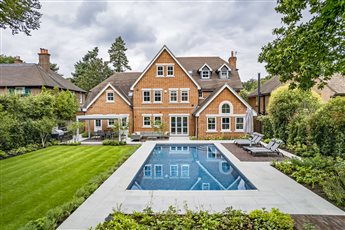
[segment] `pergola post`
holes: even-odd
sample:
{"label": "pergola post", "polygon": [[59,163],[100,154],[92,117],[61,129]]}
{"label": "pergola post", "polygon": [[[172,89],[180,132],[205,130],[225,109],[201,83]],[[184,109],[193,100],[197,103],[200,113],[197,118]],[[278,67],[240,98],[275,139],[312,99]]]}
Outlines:
{"label": "pergola post", "polygon": [[88,121],[88,137],[90,140],[91,136],[90,123],[90,118]]}
{"label": "pergola post", "polygon": [[[76,141],[79,141],[79,125],[77,128],[76,139]],[[79,122],[79,118],[77,116],[76,120],[77,124]]]}

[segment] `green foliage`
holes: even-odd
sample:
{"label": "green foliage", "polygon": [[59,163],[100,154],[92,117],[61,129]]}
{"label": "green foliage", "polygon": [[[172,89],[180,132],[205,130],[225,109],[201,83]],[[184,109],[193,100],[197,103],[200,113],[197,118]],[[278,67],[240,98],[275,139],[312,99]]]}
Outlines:
{"label": "green foliage", "polygon": [[320,108],[310,119],[310,128],[312,131],[311,137],[314,142],[319,147],[321,152],[326,155],[343,156],[341,157],[345,158],[345,104],[345,98],[337,97],[332,99],[327,103]]}
{"label": "green foliage", "polygon": [[112,44],[110,49],[108,51],[110,58],[110,63],[112,63],[115,72],[124,72],[126,69],[131,70],[131,68],[128,64],[128,60],[126,55],[125,53],[127,49],[126,47],[126,43],[124,41],[121,36],[120,36],[116,38],[114,43]]}
{"label": "green foliage", "polygon": [[[304,91],[297,89],[292,90],[287,87],[289,86],[282,86],[272,92],[269,103],[268,108],[270,123],[271,121],[274,137],[281,139],[285,142],[287,142],[289,132],[288,127],[289,123],[301,113],[305,114],[309,114],[314,112],[320,107],[321,101],[320,96],[315,93],[311,93],[310,91]],[[296,138],[296,135],[293,137]]]}
{"label": "green foliage", "polygon": [[66,91],[60,91],[56,93],[55,94],[55,113],[58,120],[71,120],[76,117],[75,116],[75,115],[79,108],[79,104],[74,94],[68,90]]}
{"label": "green foliage", "polygon": [[16,34],[23,31],[26,35],[30,35],[30,30],[36,30],[40,27],[40,23],[39,19],[41,18],[42,14],[37,11],[41,9],[41,5],[38,0],[6,0],[0,2],[0,28],[4,29],[9,28],[12,30],[12,34]]}
{"label": "green foliage", "polygon": [[302,89],[309,89],[319,80],[321,87],[335,73],[340,73],[345,75],[345,43],[345,22],[344,18],[345,6],[344,1],[304,0],[294,0],[292,1],[278,1],[276,9],[277,13],[282,14],[282,27],[274,29],[273,33],[277,38],[262,48],[262,52],[259,56],[259,61],[267,63],[266,68],[269,73],[275,75],[280,75],[283,82],[292,81],[291,87],[297,86]]}
{"label": "green foliage", "polygon": [[125,140],[124,142],[120,141],[110,140],[104,140],[102,143],[102,145],[118,146],[122,145],[126,145],[126,144]]}
{"label": "green foliage", "polygon": [[0,56],[0,64],[10,64],[15,62],[16,58],[16,57],[11,56],[7,56],[2,54]]}
{"label": "green foliage", "polygon": [[107,63],[103,61],[103,59],[98,57],[99,50],[96,46],[94,49],[90,51],[83,57],[81,61],[79,61],[74,65],[75,69],[75,73],[72,73],[73,79],[72,77],[72,82],[81,88],[87,91],[94,87],[106,79],[112,74],[112,70],[109,68]]}
{"label": "green foliage", "polygon": [[345,208],[345,160],[339,157],[336,158],[317,155],[315,157],[309,158],[304,158],[300,160],[296,159],[290,159],[280,162],[273,162],[272,165],[279,170],[295,179],[297,182],[311,186],[313,188],[320,187],[325,194],[327,198],[343,209]]}
{"label": "green foliage", "polygon": [[39,134],[41,141],[42,147],[45,147],[48,137],[51,133],[54,126],[56,126],[56,120],[52,119],[54,118],[47,117],[43,117],[42,119],[32,121],[33,126],[34,128]]}
{"label": "green foliage", "polygon": [[50,70],[54,71],[54,72],[58,73],[59,67],[56,63],[50,63]]}
{"label": "green foliage", "polygon": [[262,135],[263,133],[265,137],[272,138],[274,137],[274,133],[270,116],[266,115],[261,115],[257,117],[258,121],[260,121],[262,125]]}
{"label": "green foliage", "polygon": [[179,210],[171,206],[170,206],[168,210],[158,213],[153,213],[152,208],[147,208],[141,212],[135,212],[129,215],[117,211],[112,214],[112,220],[97,225],[95,229],[99,230],[112,229],[175,229],[208,229],[212,230],[233,229],[285,229],[289,230],[293,228],[294,222],[290,216],[282,213],[278,209],[273,209],[269,212],[262,210],[255,210],[248,214],[245,213],[239,210],[234,210],[231,208],[227,208],[224,212],[211,214],[206,211],[193,212],[193,211],[187,209],[183,215],[179,214]]}

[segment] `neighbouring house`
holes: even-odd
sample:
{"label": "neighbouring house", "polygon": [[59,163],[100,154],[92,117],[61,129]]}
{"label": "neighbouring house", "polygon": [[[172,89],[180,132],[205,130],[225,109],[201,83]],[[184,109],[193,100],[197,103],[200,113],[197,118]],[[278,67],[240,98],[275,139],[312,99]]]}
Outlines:
{"label": "neighbouring house", "polygon": [[[279,76],[274,76],[261,85],[260,90],[260,110],[258,107],[258,91],[256,90],[250,93],[248,97],[249,104],[260,114],[267,114],[267,108],[269,101],[272,90],[273,91],[284,84],[288,84],[280,82]],[[345,96],[345,77],[339,74],[334,74],[324,87],[324,88],[320,89],[316,86],[313,87],[312,90],[319,94],[324,102],[326,102],[332,98],[338,96]]]}
{"label": "neighbouring house", "polygon": [[154,131],[154,124],[158,121],[164,123],[164,132],[169,132],[171,136],[196,136],[201,138],[208,137],[217,137],[222,135],[228,137],[237,137],[244,134],[244,118],[247,110],[250,106],[238,93],[243,88],[236,65],[237,59],[232,52],[228,62],[219,57],[177,57],[164,45],[162,48],[148,65],[143,72],[131,72],[115,73],[90,91],[83,108],[84,115],[78,115],[77,120],[86,121],[86,128],[90,133],[100,130],[112,129],[115,123],[125,124],[129,122],[130,126],[130,132]]}
{"label": "neighbouring house", "polygon": [[50,55],[47,49],[43,49],[41,48],[38,54],[39,58],[38,64],[34,63],[25,63],[19,58],[21,57],[16,57],[15,63],[11,64],[0,64],[0,96],[8,93],[13,93],[24,96],[30,94],[35,95],[41,92],[42,87],[45,87],[47,89],[52,89],[56,87],[62,90],[68,90],[75,93],[77,99],[82,105],[85,101],[86,95],[86,91],[78,87],[66,79],[61,75],[55,72],[50,69]]}

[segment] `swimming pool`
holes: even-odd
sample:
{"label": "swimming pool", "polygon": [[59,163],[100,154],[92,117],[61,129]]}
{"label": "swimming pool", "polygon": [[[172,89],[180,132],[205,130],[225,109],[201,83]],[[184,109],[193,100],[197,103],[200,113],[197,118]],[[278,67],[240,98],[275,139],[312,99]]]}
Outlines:
{"label": "swimming pool", "polygon": [[146,161],[140,169],[128,188],[130,190],[251,190],[256,189],[244,175],[227,159],[223,155],[213,144],[157,144]]}

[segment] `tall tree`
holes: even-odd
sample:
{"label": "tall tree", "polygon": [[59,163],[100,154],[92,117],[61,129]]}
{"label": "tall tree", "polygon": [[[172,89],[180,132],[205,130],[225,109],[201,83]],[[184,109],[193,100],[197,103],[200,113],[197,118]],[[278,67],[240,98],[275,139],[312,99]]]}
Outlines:
{"label": "tall tree", "polygon": [[103,59],[98,57],[99,50],[96,46],[94,49],[90,51],[83,57],[81,61],[78,61],[75,65],[75,72],[71,74],[73,77],[72,82],[83,89],[88,91],[95,86],[107,78],[112,74],[112,70],[108,66],[106,62],[103,62]]}
{"label": "tall tree", "polygon": [[1,54],[0,57],[0,64],[10,64],[15,62],[16,58],[12,56],[8,56]]}
{"label": "tall tree", "polygon": [[274,29],[273,34],[277,35],[277,38],[263,47],[259,59],[260,62],[266,62],[266,68],[268,72],[274,75],[280,75],[283,82],[292,81],[291,88],[297,87],[303,89],[309,89],[318,82],[320,87],[324,86],[326,82],[336,71],[345,75],[345,6],[344,1],[336,0],[277,0],[278,4],[275,11],[283,15],[282,20],[283,26],[279,28]]}
{"label": "tall tree", "polygon": [[40,26],[40,19],[42,15],[38,10],[41,9],[41,5],[38,0],[2,0],[0,3],[0,28],[4,29],[9,28],[12,30],[12,34],[18,34],[19,32],[23,32],[27,35],[30,35],[31,30],[37,30]]}
{"label": "tall tree", "polygon": [[127,49],[126,47],[126,43],[124,41],[121,36],[120,36],[116,38],[114,43],[112,44],[110,49],[108,51],[110,58],[110,62],[114,67],[115,68],[114,71],[117,72],[124,72],[126,69],[131,70],[131,68],[128,64],[128,60],[126,55],[125,53]]}

